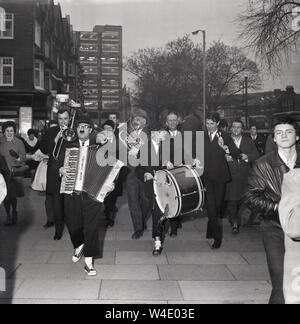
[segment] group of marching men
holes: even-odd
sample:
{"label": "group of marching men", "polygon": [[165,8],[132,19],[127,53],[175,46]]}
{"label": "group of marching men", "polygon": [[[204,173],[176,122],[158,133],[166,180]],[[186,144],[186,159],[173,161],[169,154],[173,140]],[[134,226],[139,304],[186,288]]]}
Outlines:
{"label": "group of marching men", "polygon": [[[299,250],[300,230],[300,158],[296,144],[299,139],[297,123],[288,117],[280,119],[274,126],[270,141],[272,148],[264,156],[264,142],[257,134],[255,126],[251,127],[250,137],[243,134],[243,124],[239,119],[232,123],[230,133],[221,128],[220,116],[216,113],[206,115],[206,129],[204,133],[204,163],[194,158],[195,147],[193,147],[190,160],[182,162],[204,168],[202,179],[205,189],[205,208],[208,216],[207,239],[213,239],[212,249],[218,249],[222,246],[223,234],[222,219],[226,213],[232,226],[232,234],[238,234],[242,223],[242,203],[247,206],[254,216],[259,215],[262,220],[263,238],[273,288],[270,303],[300,302],[300,294],[297,288],[300,260]],[[153,255],[161,255],[165,233],[158,225],[162,212],[157,205],[153,188],[153,182],[156,171],[164,168],[171,169],[178,166],[174,159],[176,148],[170,147],[170,160],[163,161],[161,150],[162,143],[168,135],[172,139],[170,145],[176,142],[176,137],[182,132],[189,131],[196,132],[201,130],[201,121],[196,114],[188,116],[179,132],[179,115],[174,111],[167,115],[164,128],[159,127],[151,130],[147,113],[141,109],[137,109],[133,114],[130,125],[136,137],[142,132],[148,136],[149,163],[145,166],[127,166],[122,169],[115,184],[106,188],[109,193],[104,202],[105,208],[103,215],[101,204],[84,192],[67,195],[60,194],[61,181],[65,174],[64,163],[66,148],[95,145],[100,147],[110,142],[121,140],[119,135],[120,129],[116,126],[117,121],[108,120],[102,126],[103,131],[95,134],[92,120],[86,115],[80,116],[76,124],[76,131],[78,139],[74,142],[63,141],[62,134],[70,122],[70,112],[66,109],[61,109],[58,113],[58,125],[50,128],[40,145],[40,150],[49,156],[47,171],[46,206],[48,221],[45,228],[55,225],[55,240],[61,240],[66,223],[74,247],[73,262],[77,262],[84,256],[86,273],[91,276],[95,276],[94,259],[102,256],[103,235],[99,240],[99,231],[105,233],[105,227],[114,225],[117,198],[122,194],[123,181],[127,185],[128,203],[134,229],[132,239],[140,239],[145,231],[148,218],[152,214],[154,247]],[[0,168],[10,189],[16,186],[13,180],[23,166],[24,152],[19,140],[15,137],[16,129],[14,124],[6,123],[3,127],[4,140],[0,143]],[[12,189],[5,206],[9,216],[12,208],[13,220],[17,219],[16,200]],[[171,236],[176,237],[181,224],[181,218],[170,219]],[[157,166],[150,165],[154,154],[160,162]],[[107,223],[99,222],[104,214]],[[128,154],[132,154],[127,140],[123,144],[128,144]],[[55,152],[57,147],[61,147],[59,153]],[[135,154],[140,154],[136,149]]]}

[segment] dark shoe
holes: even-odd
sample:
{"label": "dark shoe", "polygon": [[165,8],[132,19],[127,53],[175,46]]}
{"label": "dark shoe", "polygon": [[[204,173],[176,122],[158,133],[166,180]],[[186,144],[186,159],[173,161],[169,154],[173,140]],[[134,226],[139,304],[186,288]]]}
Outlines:
{"label": "dark shoe", "polygon": [[7,227],[9,227],[13,225],[12,221],[11,220],[7,220],[4,225]]}
{"label": "dark shoe", "polygon": [[18,215],[17,211],[13,211],[12,214],[12,225],[16,225],[18,221]]}
{"label": "dark shoe", "polygon": [[48,222],[42,227],[45,229],[46,229],[50,228],[54,226],[54,223],[52,222]]}
{"label": "dark shoe", "polygon": [[137,231],[133,233],[132,238],[132,239],[136,240],[141,238],[143,236],[143,232],[141,231]]}
{"label": "dark shoe", "polygon": [[153,249],[153,254],[154,256],[158,256],[161,255],[163,249],[162,244],[160,240],[156,240],[155,242],[154,251]]}
{"label": "dark shoe", "polygon": [[232,234],[234,235],[238,235],[239,233],[239,227],[237,226],[233,226],[232,229]]}
{"label": "dark shoe", "polygon": [[222,240],[216,239],[215,240],[212,246],[213,249],[220,249],[222,242]]}
{"label": "dark shoe", "polygon": [[113,220],[109,219],[107,221],[107,227],[114,227],[115,223]]}
{"label": "dark shoe", "polygon": [[55,233],[54,240],[58,240],[57,241],[61,240],[62,236],[62,234]]}
{"label": "dark shoe", "polygon": [[175,230],[171,230],[170,237],[175,238],[176,238],[178,234],[177,233],[177,229]]}

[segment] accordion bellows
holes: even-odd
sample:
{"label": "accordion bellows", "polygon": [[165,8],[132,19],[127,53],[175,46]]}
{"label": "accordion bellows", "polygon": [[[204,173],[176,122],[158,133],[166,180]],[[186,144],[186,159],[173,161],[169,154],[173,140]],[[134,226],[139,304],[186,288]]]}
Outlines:
{"label": "accordion bellows", "polygon": [[62,179],[61,188],[60,193],[67,194],[72,194],[78,192],[85,192],[93,199],[102,203],[107,195],[107,185],[111,185],[115,180],[124,164],[116,159],[114,165],[99,166],[97,162],[97,156],[98,146],[88,146],[90,147],[71,148],[67,148],[66,151],[64,163],[64,167],[66,171],[66,175]]}

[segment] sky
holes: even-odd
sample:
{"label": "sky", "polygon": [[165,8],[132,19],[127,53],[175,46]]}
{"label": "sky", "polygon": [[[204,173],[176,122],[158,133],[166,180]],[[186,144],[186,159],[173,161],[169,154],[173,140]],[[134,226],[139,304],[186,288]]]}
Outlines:
{"label": "sky", "polygon": [[[127,57],[140,48],[164,46],[169,41],[188,34],[197,29],[205,29],[207,32],[207,38],[208,46],[214,41],[220,40],[228,45],[237,46],[241,45],[238,36],[238,26],[235,21],[238,15],[244,11],[248,0],[59,0],[64,15],[69,14],[71,18],[71,22],[75,30],[91,31],[95,25],[104,25],[106,24],[123,26],[123,56]],[[285,85],[294,84],[300,94],[300,60],[294,59],[297,63],[289,67],[281,78],[275,80],[265,75],[264,90],[272,90],[276,88],[285,88]],[[196,36],[191,36],[194,41],[202,44],[202,34],[200,33]],[[125,74],[125,83],[129,82],[130,76]]]}

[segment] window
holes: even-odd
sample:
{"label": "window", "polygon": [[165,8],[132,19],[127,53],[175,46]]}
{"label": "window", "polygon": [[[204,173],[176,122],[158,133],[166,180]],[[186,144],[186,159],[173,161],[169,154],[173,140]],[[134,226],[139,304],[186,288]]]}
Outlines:
{"label": "window", "polygon": [[96,64],[98,63],[97,58],[98,57],[92,56],[80,56],[80,63],[85,63]]}
{"label": "window", "polygon": [[86,43],[87,44],[81,44],[80,49],[80,51],[93,52],[98,52],[98,46],[94,44],[90,44]]}
{"label": "window", "polygon": [[35,21],[35,44],[39,47],[41,47],[41,26],[38,21]]}
{"label": "window", "polygon": [[119,90],[113,90],[107,89],[103,89],[102,92],[102,97],[105,98],[119,98]]}
{"label": "window", "polygon": [[96,67],[89,67],[85,66],[83,69],[83,74],[98,74],[98,68]]}
{"label": "window", "polygon": [[67,61],[63,60],[63,75],[66,76],[67,74],[67,70],[66,68],[67,64],[66,66],[66,62]]}
{"label": "window", "polygon": [[103,67],[102,70],[102,74],[105,75],[119,75],[119,68],[115,67]]}
{"label": "window", "polygon": [[105,40],[115,41],[119,41],[119,36],[120,38],[119,32],[115,31],[107,31],[102,33],[102,39]]}
{"label": "window", "polygon": [[80,39],[83,40],[92,40],[96,41],[98,40],[98,36],[97,33],[91,32],[81,32],[80,35]]}
{"label": "window", "polygon": [[84,100],[84,105],[86,109],[91,110],[98,110],[98,101],[96,100]]}
{"label": "window", "polygon": [[[0,20],[0,27],[4,27],[5,28],[0,28],[0,39],[13,39],[14,37],[14,14],[7,13],[3,13],[3,17],[5,14],[5,18],[2,24]],[[1,16],[1,12],[0,14]]]}
{"label": "window", "polygon": [[36,60],[34,66],[34,84],[35,88],[40,89],[44,89],[44,65],[42,61]]}
{"label": "window", "polygon": [[48,41],[45,41],[44,47],[45,55],[47,58],[50,58],[50,46]]}
{"label": "window", "polygon": [[83,84],[85,87],[89,87],[90,85],[90,87],[95,86],[97,86],[97,79],[85,79],[84,81],[83,79]]}
{"label": "window", "polygon": [[119,45],[109,44],[102,44],[102,48],[103,52],[114,52],[118,53],[119,51]]}
{"label": "window", "polygon": [[111,101],[103,100],[102,102],[102,106],[103,110],[108,109],[119,109],[119,101]]}
{"label": "window", "polygon": [[44,82],[45,84],[44,85],[46,90],[51,91],[52,89],[51,73],[49,70],[47,71],[45,71],[45,82]]}
{"label": "window", "polygon": [[68,71],[69,76],[75,76],[75,64],[73,63],[69,63],[69,73]]}
{"label": "window", "polygon": [[102,86],[118,87],[119,87],[119,82],[118,80],[110,79],[102,79]]}
{"label": "window", "polygon": [[89,97],[98,97],[98,93],[99,93],[98,89],[84,89],[83,92],[84,96]]}
{"label": "window", "polygon": [[102,57],[101,60],[102,64],[105,65],[115,65],[119,63],[119,59],[117,58]]}
{"label": "window", "polygon": [[14,84],[14,59],[11,57],[0,57],[0,86],[13,86]]}

